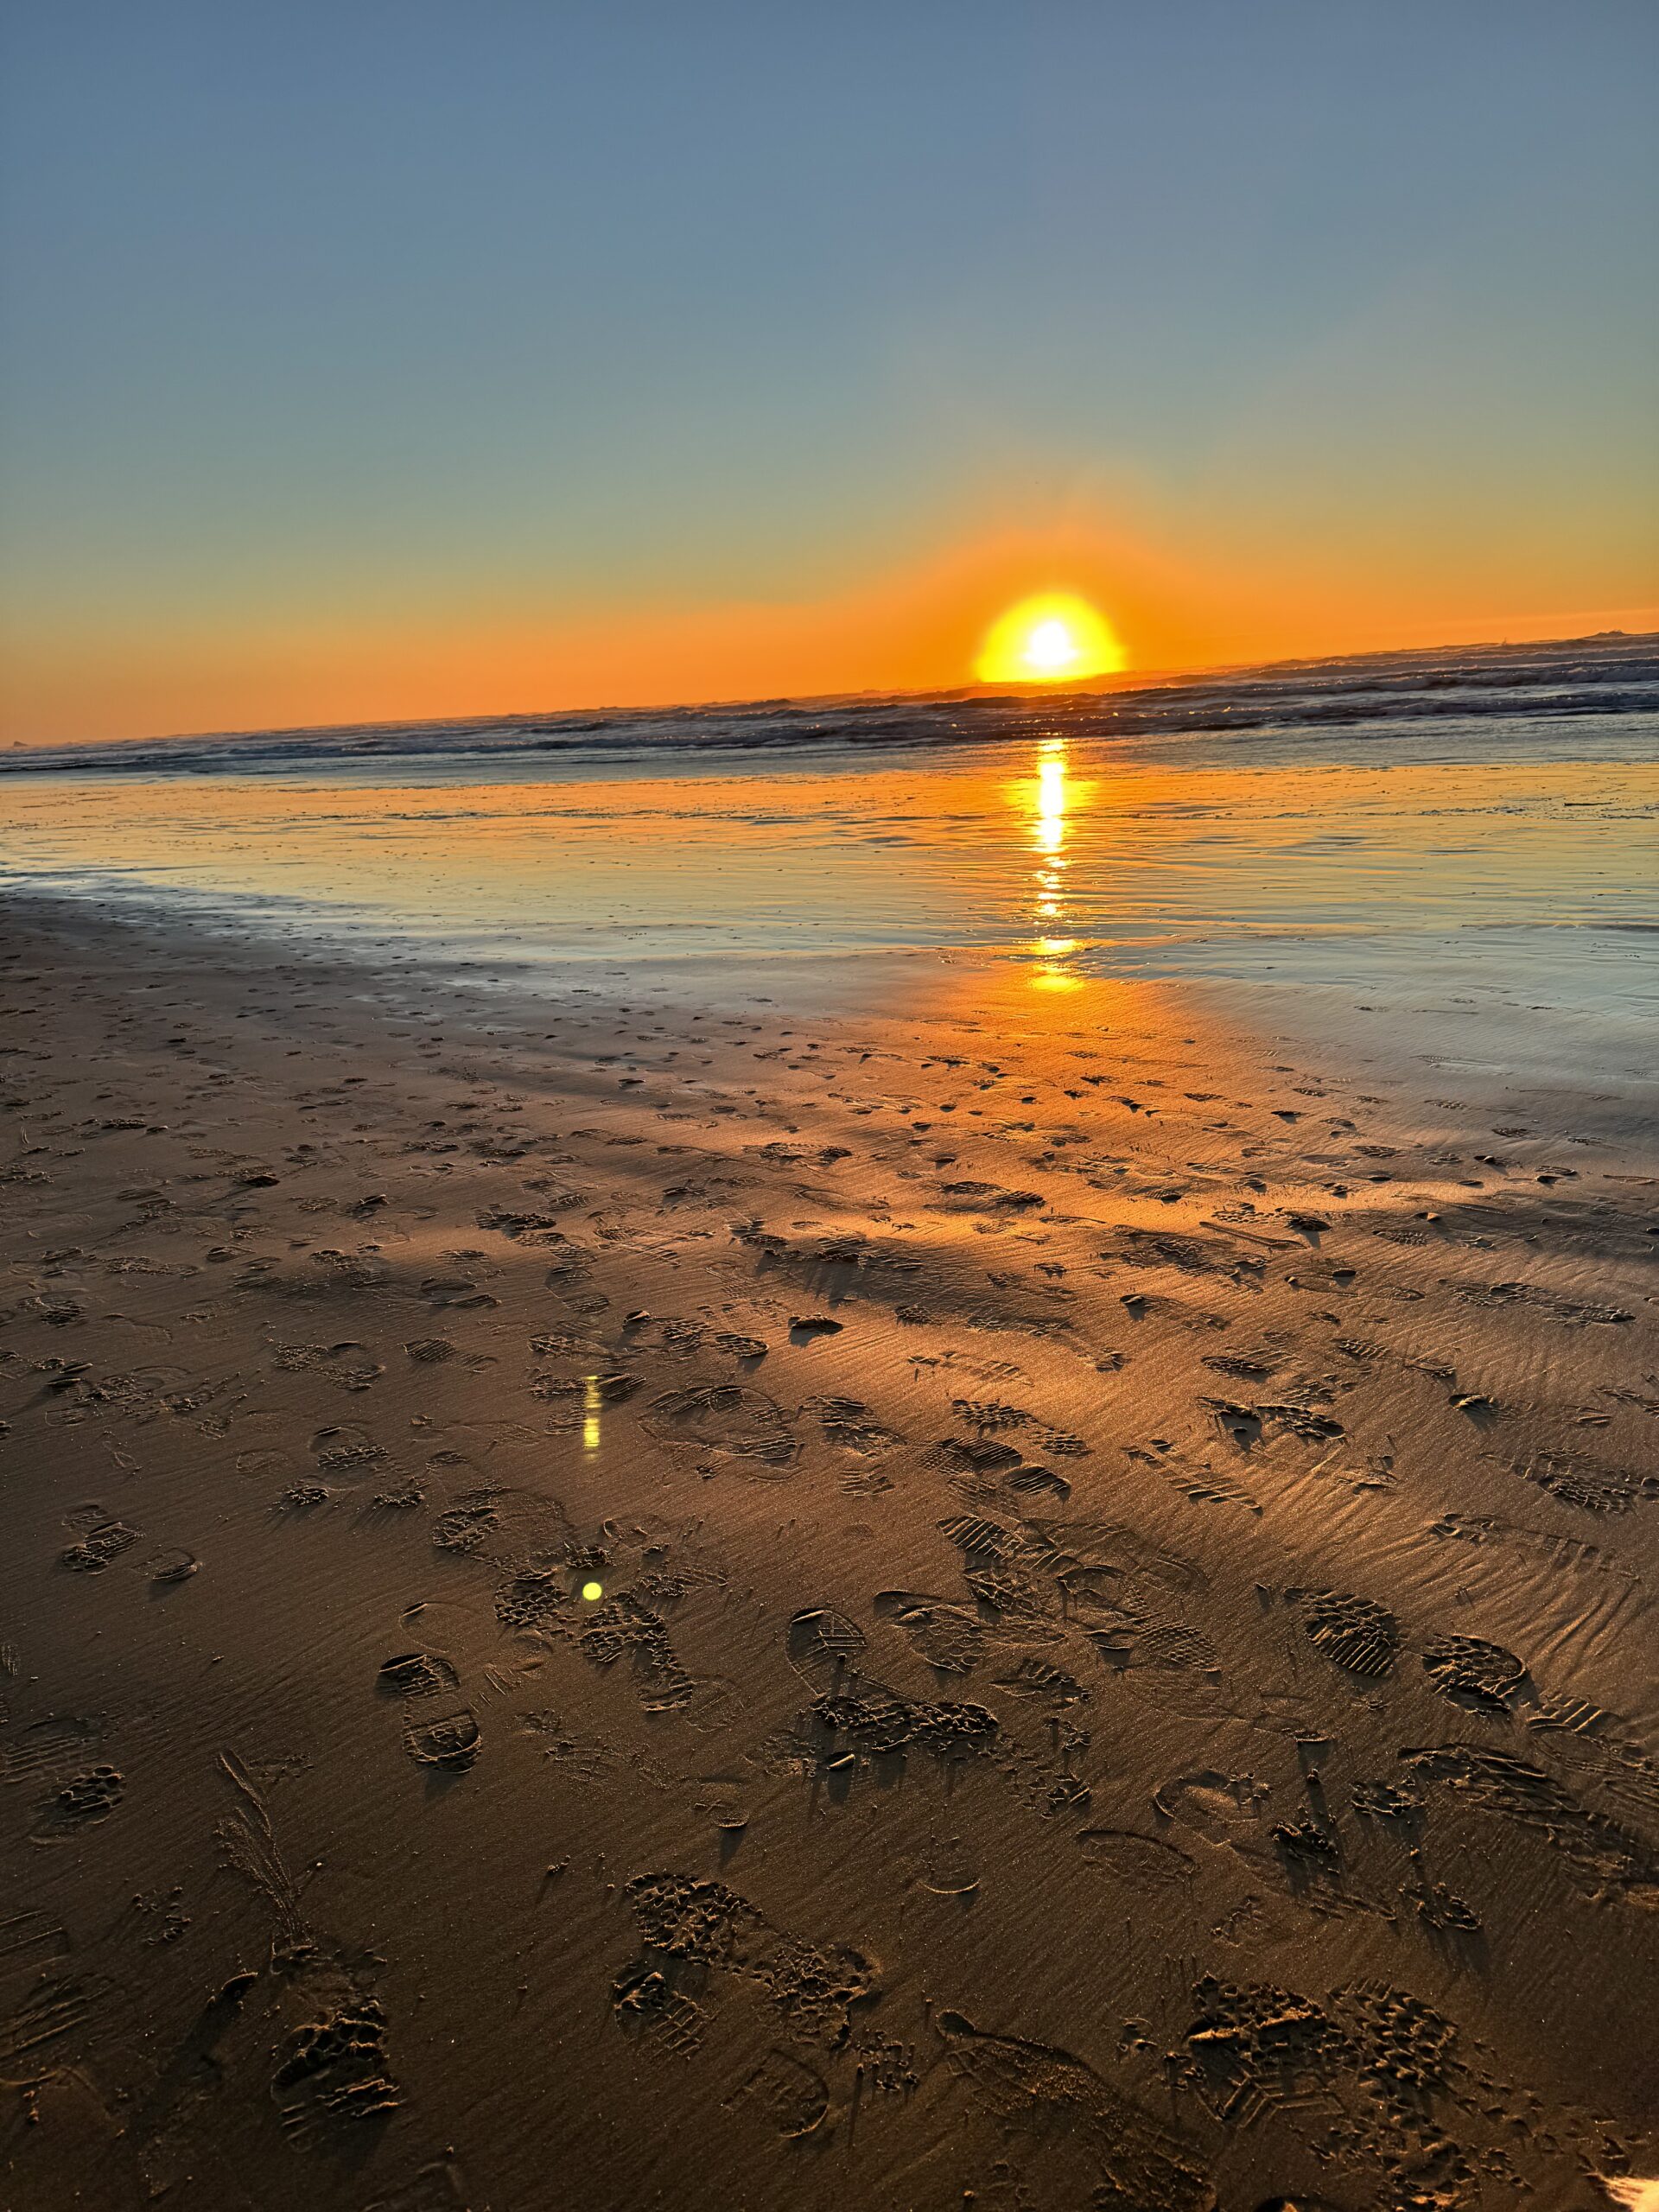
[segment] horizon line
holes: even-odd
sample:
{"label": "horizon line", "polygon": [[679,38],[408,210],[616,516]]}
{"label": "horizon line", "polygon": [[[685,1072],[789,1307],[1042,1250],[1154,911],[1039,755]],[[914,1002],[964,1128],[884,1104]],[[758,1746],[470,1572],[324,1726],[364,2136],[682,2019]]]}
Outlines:
{"label": "horizon line", "polygon": [[879,700],[943,701],[987,698],[1053,701],[1180,686],[1214,678],[1358,663],[1386,658],[1405,661],[1445,652],[1479,653],[1556,648],[1618,639],[1634,643],[1659,639],[1659,630],[1609,628],[1556,637],[1445,640],[1425,645],[1378,645],[1346,652],[1291,654],[1264,661],[1224,661],[1185,666],[1117,671],[1075,683],[1002,683],[968,680],[958,685],[910,690],[875,686],[856,690],[675,699],[628,705],[616,703],[478,711],[455,715],[150,732],[130,737],[0,741],[0,758],[20,753],[89,753],[149,745],[170,745],[266,736],[307,736],[334,732],[458,728],[481,721],[506,723],[683,715],[785,706],[811,708]]}

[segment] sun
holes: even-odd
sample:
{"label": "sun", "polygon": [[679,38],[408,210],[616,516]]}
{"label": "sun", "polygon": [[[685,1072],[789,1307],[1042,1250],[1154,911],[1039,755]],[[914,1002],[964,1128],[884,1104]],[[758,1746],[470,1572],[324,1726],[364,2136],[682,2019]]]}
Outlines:
{"label": "sun", "polygon": [[1128,664],[1124,650],[1109,622],[1088,601],[1071,594],[1048,594],[1025,599],[999,617],[986,632],[974,670],[978,681],[995,683],[1062,683],[1118,672]]}

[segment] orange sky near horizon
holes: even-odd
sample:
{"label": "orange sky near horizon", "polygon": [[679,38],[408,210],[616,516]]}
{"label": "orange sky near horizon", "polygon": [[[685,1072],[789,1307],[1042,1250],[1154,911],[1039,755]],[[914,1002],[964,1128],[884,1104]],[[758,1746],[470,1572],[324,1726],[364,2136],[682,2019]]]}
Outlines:
{"label": "orange sky near horizon", "polygon": [[1122,677],[1377,650],[1572,636],[1604,629],[1659,629],[1659,607],[1543,607],[1454,591],[1452,580],[1427,574],[1409,590],[1395,580],[1255,568],[1182,559],[1129,536],[1071,531],[1000,532],[962,550],[837,593],[799,601],[671,600],[552,609],[412,607],[406,616],[334,620],[307,612],[258,621],[214,610],[188,632],[170,622],[105,628],[97,641],[37,628],[14,645],[0,704],[0,744],[7,747],[228,730],[966,687],[988,624],[1029,592],[1077,592],[1105,613],[1126,646],[1128,665]]}

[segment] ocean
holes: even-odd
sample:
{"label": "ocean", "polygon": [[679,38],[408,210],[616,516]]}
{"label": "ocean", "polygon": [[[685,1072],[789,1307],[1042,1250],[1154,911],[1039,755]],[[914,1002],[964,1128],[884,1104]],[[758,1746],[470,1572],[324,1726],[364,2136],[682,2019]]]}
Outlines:
{"label": "ocean", "polygon": [[1654,1011],[1659,944],[1659,637],[1614,634],[1559,644],[1365,657],[1151,682],[1078,695],[889,696],[268,732],[27,749],[0,754],[0,887],[324,938],[609,988],[622,976],[663,988],[762,988],[771,997],[926,991],[941,966],[989,966],[1052,992],[1149,976],[1363,995],[1361,1002],[1506,1007],[1538,1030],[1550,1014],[1599,1017],[1630,1040]]}

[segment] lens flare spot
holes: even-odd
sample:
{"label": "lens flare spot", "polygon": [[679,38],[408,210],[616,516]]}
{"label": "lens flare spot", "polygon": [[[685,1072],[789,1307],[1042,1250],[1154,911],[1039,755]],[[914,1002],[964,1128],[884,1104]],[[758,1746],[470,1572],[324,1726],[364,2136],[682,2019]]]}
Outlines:
{"label": "lens flare spot", "polygon": [[590,1604],[598,1603],[604,1595],[602,1584],[595,1580],[588,1580],[582,1586],[582,1596],[583,1600]]}
{"label": "lens flare spot", "polygon": [[1109,621],[1086,601],[1071,594],[1049,594],[1026,599],[1007,611],[992,624],[982,641],[974,673],[984,683],[1013,683],[1079,682],[1096,676],[1118,672],[1127,665],[1127,655]]}

